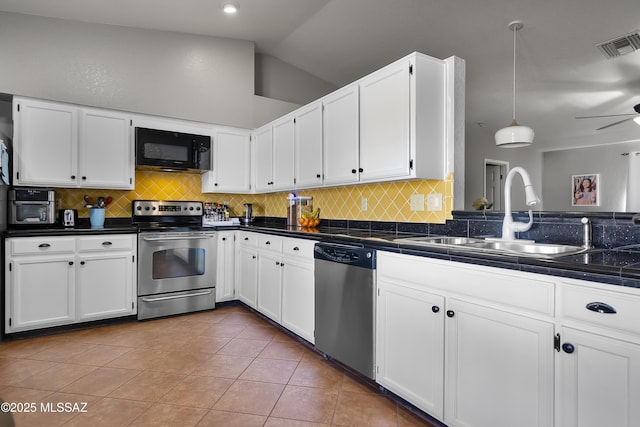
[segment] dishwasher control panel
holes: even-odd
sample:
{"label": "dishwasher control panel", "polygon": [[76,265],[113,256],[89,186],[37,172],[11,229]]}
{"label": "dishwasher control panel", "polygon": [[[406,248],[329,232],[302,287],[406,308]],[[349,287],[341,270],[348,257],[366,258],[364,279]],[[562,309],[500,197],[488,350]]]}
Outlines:
{"label": "dishwasher control panel", "polygon": [[375,250],[367,248],[336,244],[324,243],[316,243],[314,250],[314,258],[317,260],[322,260],[356,266],[371,269],[375,269],[376,265],[375,260]]}

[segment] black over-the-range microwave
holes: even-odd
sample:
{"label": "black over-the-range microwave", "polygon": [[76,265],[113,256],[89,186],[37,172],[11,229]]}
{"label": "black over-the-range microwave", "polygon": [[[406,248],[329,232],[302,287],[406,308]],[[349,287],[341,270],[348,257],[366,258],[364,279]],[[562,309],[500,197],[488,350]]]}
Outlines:
{"label": "black over-the-range microwave", "polygon": [[195,173],[203,173],[211,169],[211,140],[210,136],[136,127],[135,132],[136,156],[136,168],[143,169],[190,172]]}

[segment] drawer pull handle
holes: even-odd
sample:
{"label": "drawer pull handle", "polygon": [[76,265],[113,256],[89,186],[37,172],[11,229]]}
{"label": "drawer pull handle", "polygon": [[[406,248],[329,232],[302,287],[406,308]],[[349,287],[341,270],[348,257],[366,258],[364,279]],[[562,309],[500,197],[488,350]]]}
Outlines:
{"label": "drawer pull handle", "polygon": [[615,309],[611,306],[605,303],[601,302],[591,302],[586,305],[586,308],[591,311],[598,312],[596,313],[611,314],[615,314],[617,313]]}
{"label": "drawer pull handle", "polygon": [[111,246],[112,244],[112,242],[108,241],[106,241],[101,244],[104,246]]}
{"label": "drawer pull handle", "polygon": [[299,251],[300,250],[299,247],[297,247],[297,246],[292,249],[295,251]]}
{"label": "drawer pull handle", "polygon": [[439,306],[434,305],[433,307],[432,305],[432,312],[434,313],[438,313],[440,310]]}
{"label": "drawer pull handle", "polygon": [[40,248],[49,248],[51,245],[47,243],[43,243],[38,246]]}
{"label": "drawer pull handle", "polygon": [[272,243],[270,241],[266,241],[265,243],[266,245],[270,245]]}
{"label": "drawer pull handle", "polygon": [[571,354],[575,351],[575,347],[571,344],[570,343],[566,343],[562,345],[562,350],[567,353],[570,354]]}

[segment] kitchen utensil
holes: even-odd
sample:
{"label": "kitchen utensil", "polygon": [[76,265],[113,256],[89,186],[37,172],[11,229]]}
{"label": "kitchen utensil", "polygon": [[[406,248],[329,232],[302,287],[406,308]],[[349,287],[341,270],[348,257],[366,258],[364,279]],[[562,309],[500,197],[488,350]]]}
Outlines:
{"label": "kitchen utensil", "polygon": [[89,196],[88,195],[84,195],[84,200],[86,205],[93,205],[93,199]]}
{"label": "kitchen utensil", "polygon": [[105,206],[109,205],[112,201],[114,199],[110,196],[108,196],[105,200]]}
{"label": "kitchen utensil", "polygon": [[104,197],[100,196],[97,200],[96,205],[97,208],[104,208],[105,206],[105,201]]}

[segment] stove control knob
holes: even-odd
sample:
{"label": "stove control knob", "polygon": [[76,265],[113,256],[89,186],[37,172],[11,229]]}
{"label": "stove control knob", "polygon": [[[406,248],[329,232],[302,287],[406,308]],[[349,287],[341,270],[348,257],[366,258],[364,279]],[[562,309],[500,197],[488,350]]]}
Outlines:
{"label": "stove control knob", "polygon": [[190,211],[194,211],[192,210],[194,209],[192,205],[189,209]]}
{"label": "stove control knob", "polygon": [[150,209],[149,205],[148,207],[147,205],[145,208],[146,211],[149,211]]}
{"label": "stove control knob", "polygon": [[141,206],[137,206],[136,208],[139,212],[140,210],[141,212],[142,208]]}

